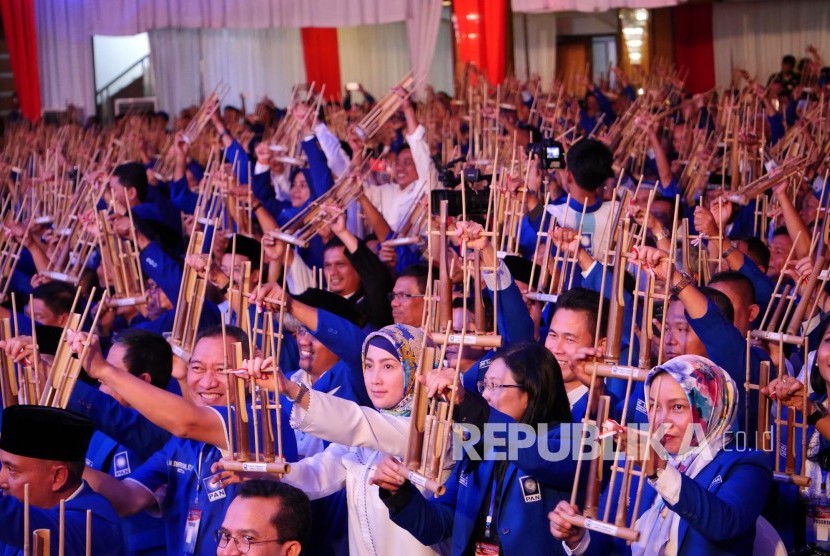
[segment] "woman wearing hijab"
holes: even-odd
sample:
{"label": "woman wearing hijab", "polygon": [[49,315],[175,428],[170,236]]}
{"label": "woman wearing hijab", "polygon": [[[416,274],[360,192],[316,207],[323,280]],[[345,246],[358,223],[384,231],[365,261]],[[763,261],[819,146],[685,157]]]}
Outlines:
{"label": "woman wearing hijab", "polygon": [[[427,501],[399,472],[395,461],[386,457],[376,470],[374,482],[382,487],[381,496],[388,508],[392,521],[408,530],[423,544],[432,544],[452,538],[452,555],[546,555],[562,553],[561,545],[548,535],[539,533],[548,527],[547,515],[559,501],[570,497],[577,461],[567,449],[574,437],[563,433],[560,425],[571,421],[571,413],[560,368],[552,354],[541,345],[531,343],[516,345],[496,353],[484,377],[477,385],[483,397],[459,388],[460,399],[456,397],[460,414],[477,414],[473,406],[481,405],[485,429],[481,438],[488,438],[488,428],[497,437],[490,448],[504,452],[489,458],[489,450],[481,457],[473,457],[465,447],[465,457],[456,464],[454,475],[447,481],[445,495]],[[428,393],[448,392],[452,383],[442,379],[439,373],[434,373],[435,380],[428,380]],[[526,442],[529,428],[540,435],[533,442]],[[456,423],[465,421],[456,415]]]}
{"label": "woman wearing hijab", "polygon": [[348,510],[349,554],[380,556],[394,554],[418,556],[441,553],[439,547],[422,546],[406,531],[390,521],[386,508],[378,496],[378,487],[370,483],[374,467],[386,452],[402,456],[406,453],[415,377],[424,339],[422,330],[406,325],[390,325],[367,336],[362,349],[364,376],[367,392],[376,409],[367,408],[350,401],[287,380],[280,374],[280,390],[295,403],[290,419],[293,427],[331,443],[325,450],[291,465],[291,471],[281,480],[305,491],[311,500],[325,497],[346,488]]}
{"label": "woman wearing hijab", "polygon": [[[728,373],[704,357],[685,354],[651,370],[644,381],[650,427],[658,435],[663,452],[640,468],[649,480],[643,487],[639,518],[635,525],[640,538],[628,548],[620,540],[572,526],[566,518],[578,513],[578,508],[562,501],[550,515],[550,529],[553,536],[562,541],[569,554],[608,554],[614,541],[614,550],[638,555],[752,554],[758,519],[772,481],[771,462],[767,453],[755,451],[739,451],[729,447],[738,401],[736,385]],[[636,492],[636,478],[632,478],[631,492]]]}

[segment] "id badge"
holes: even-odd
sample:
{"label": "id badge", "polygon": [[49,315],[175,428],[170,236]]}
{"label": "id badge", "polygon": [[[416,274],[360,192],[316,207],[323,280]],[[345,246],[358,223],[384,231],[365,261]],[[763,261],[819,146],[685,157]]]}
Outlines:
{"label": "id badge", "polygon": [[184,547],[184,553],[190,555],[195,554],[198,535],[202,514],[202,510],[200,509],[194,503],[188,511],[185,530]]}
{"label": "id badge", "polygon": [[474,556],[498,556],[500,552],[499,551],[499,546],[487,543],[477,542],[475,545],[475,549]]}

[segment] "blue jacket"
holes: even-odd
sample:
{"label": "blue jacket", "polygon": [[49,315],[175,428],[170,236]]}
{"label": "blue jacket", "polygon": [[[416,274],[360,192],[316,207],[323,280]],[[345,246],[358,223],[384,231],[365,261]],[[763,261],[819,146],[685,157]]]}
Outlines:
{"label": "blue jacket", "polygon": [[[678,503],[668,507],[680,516],[678,535],[678,556],[719,555],[751,555],[755,536],[755,523],[762,509],[772,481],[771,462],[768,454],[756,451],[731,451],[727,448],[718,453],[712,461],[693,479],[684,474]],[[592,532],[587,555],[628,554],[631,549],[623,541]],[[643,487],[638,517],[652,505],[657,493],[647,482]],[[630,493],[635,493],[637,488],[637,477],[632,477]],[[629,511],[633,512],[633,502]]]}
{"label": "blue jacket", "polygon": [[[235,493],[235,484],[225,488],[213,487],[211,466],[221,458],[221,454],[216,447],[191,440],[172,437],[162,450],[151,457],[133,473],[131,478],[155,493],[160,487],[167,487],[160,508],[164,516],[168,554],[177,555],[192,553],[201,556],[212,556],[217,553],[213,532],[220,527],[228,506]],[[288,424],[288,416],[283,403],[282,428],[283,454],[289,463],[297,459],[295,437]],[[201,518],[196,536],[194,552],[188,552],[185,548],[185,532],[189,512],[196,505],[201,512]],[[227,407],[213,407],[225,422],[229,423]]]}
{"label": "blue jacket", "polygon": [[[518,448],[516,461],[508,461],[501,485],[500,502],[494,516],[493,527],[498,534],[503,556],[546,554],[564,554],[561,544],[548,534],[549,524],[547,515],[560,501],[569,499],[576,468],[576,460],[570,457],[556,462],[546,460],[539,453],[538,444],[534,443],[530,448]],[[466,554],[486,497],[492,488],[497,461],[490,458],[475,464],[466,458],[456,464],[453,476],[447,481],[445,494],[433,500],[424,499],[409,483],[395,495],[384,500],[390,508],[390,519],[411,533],[424,545],[430,545],[452,537],[452,555]],[[557,453],[561,445],[572,441],[555,425],[551,425],[546,440],[550,452]],[[491,408],[489,424],[503,424],[516,423],[509,417]],[[404,501],[408,493],[409,499],[396,508],[395,500]]]}
{"label": "blue jacket", "polygon": [[[503,347],[524,342],[532,342],[534,338],[534,326],[527,307],[514,280],[506,289],[500,290],[496,296],[496,308],[498,332],[502,335]],[[476,382],[483,379],[496,351],[491,349],[481,357],[478,362],[462,374],[462,383],[467,391],[476,392]],[[487,288],[486,293],[493,299],[493,293]]]}
{"label": "blue jacket", "polygon": [[[745,389],[746,379],[746,340],[732,323],[728,322],[712,301],[708,300],[707,312],[700,318],[694,319],[687,317],[688,322],[703,344],[710,359],[729,373],[737,385],[739,400],[746,400],[747,393]],[[743,401],[738,404],[737,419],[737,429],[745,431],[752,437],[757,430],[757,396],[750,396],[750,405],[748,415]],[[750,382],[757,384],[760,376],[760,362],[770,360],[768,354],[759,348],[753,346],[749,351]],[[749,428],[746,427],[746,417],[749,417]]]}
{"label": "blue jacket", "polygon": [[[85,553],[86,537],[86,510],[92,509],[92,554],[99,556],[126,556],[120,519],[108,501],[84,483],[77,495],[65,502],[65,554],[70,555],[80,555]],[[23,503],[11,496],[0,496],[0,553],[4,556],[21,556],[23,552],[24,510]],[[30,506],[29,525],[31,532],[37,529],[51,529],[51,553],[58,555],[59,506],[47,509]]]}
{"label": "blue jacket", "polygon": [[373,407],[367,392],[363,376],[362,353],[362,345],[368,334],[365,330],[359,328],[348,320],[323,310],[318,309],[318,326],[316,331],[311,331],[315,338],[336,355],[341,360],[330,369],[314,384],[313,389],[334,394],[342,398],[351,400],[363,406]]}
{"label": "blue jacket", "polygon": [[161,449],[171,437],[170,433],[155,425],[134,409],[123,406],[112,397],[84,383],[79,381],[72,392],[67,409],[85,416],[92,421],[96,429],[138,455],[143,461]]}
{"label": "blue jacket", "polygon": [[[86,459],[86,465],[92,468],[109,474],[117,478],[128,478],[132,473],[146,459],[135,452],[123,446],[99,431],[96,431],[91,439]],[[166,552],[164,529],[164,521],[160,518],[151,516],[145,512],[141,512],[123,519],[122,524],[126,537],[126,545],[129,556],[164,556]]]}

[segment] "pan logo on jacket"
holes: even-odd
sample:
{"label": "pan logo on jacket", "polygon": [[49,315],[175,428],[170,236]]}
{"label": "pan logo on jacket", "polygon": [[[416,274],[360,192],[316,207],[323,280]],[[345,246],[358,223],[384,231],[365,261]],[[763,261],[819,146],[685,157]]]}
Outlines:
{"label": "pan logo on jacket", "polygon": [[525,503],[541,501],[541,495],[539,485],[536,479],[531,476],[524,476],[519,478],[519,481]]}
{"label": "pan logo on jacket", "polygon": [[117,478],[129,475],[131,473],[131,469],[128,454],[126,451],[115,453],[113,460],[113,475]]}

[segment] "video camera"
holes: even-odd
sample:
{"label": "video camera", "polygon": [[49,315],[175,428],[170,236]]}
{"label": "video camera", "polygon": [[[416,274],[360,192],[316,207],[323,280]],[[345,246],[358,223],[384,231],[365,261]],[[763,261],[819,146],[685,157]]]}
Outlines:
{"label": "video camera", "polygon": [[563,144],[551,138],[545,138],[538,142],[528,144],[527,149],[529,155],[535,155],[539,158],[542,168],[546,170],[555,169],[562,169],[566,167],[565,152]]}
{"label": "video camera", "polygon": [[456,163],[464,161],[463,157],[451,161],[438,172],[438,180],[445,189],[433,190],[431,194],[432,211],[436,216],[439,212],[440,203],[443,199],[449,201],[448,210],[450,215],[456,216],[466,213],[468,217],[485,216],[488,208],[490,193],[489,187],[473,188],[473,184],[492,179],[492,175],[482,174],[480,168],[472,166],[462,168],[465,189],[463,198],[466,202],[466,207],[462,202],[462,191],[455,188],[462,183],[461,175],[456,175],[452,168]]}

